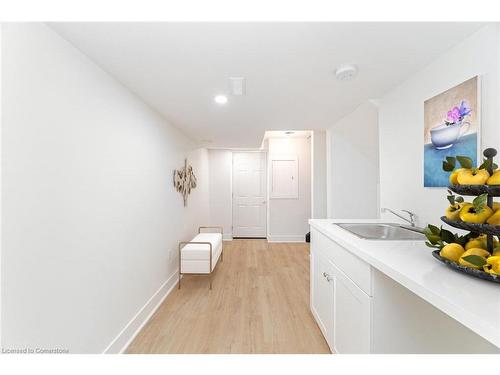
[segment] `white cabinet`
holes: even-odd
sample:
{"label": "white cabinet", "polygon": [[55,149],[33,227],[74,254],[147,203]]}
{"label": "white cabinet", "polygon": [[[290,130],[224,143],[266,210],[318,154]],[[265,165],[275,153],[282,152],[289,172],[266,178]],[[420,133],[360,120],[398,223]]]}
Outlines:
{"label": "white cabinet", "polygon": [[359,288],[353,280],[340,269],[341,265],[335,264],[329,255],[328,248],[340,246],[332,241],[330,245],[323,243],[320,249],[314,241],[315,237],[312,232],[311,271],[311,310],[332,352],[342,354],[357,353],[362,354],[371,352],[371,321],[372,297]]}
{"label": "white cabinet", "polygon": [[334,287],[333,270],[329,262],[319,254],[312,253],[311,256],[311,268],[312,272],[311,283],[311,310],[331,350],[334,351],[333,342],[333,335]]}
{"label": "white cabinet", "polygon": [[333,312],[333,349],[336,353],[343,354],[351,353],[366,354],[371,352],[371,303],[372,297],[369,296],[360,289],[341,271],[336,266],[332,265],[334,283]]}
{"label": "white cabinet", "polygon": [[298,199],[298,158],[295,156],[284,156],[270,155],[270,199]]}

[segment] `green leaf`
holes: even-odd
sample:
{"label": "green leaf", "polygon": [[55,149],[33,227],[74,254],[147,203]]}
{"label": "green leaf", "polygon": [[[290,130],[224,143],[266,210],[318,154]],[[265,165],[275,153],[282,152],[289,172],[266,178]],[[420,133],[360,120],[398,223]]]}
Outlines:
{"label": "green leaf", "polygon": [[454,206],[458,203],[462,203],[464,202],[464,198],[460,196],[455,196],[452,191],[448,189],[448,194],[447,198],[450,204],[450,205]]}
{"label": "green leaf", "polygon": [[434,245],[427,241],[425,242],[426,246],[431,247],[429,248],[439,249],[442,247],[438,245]]}
{"label": "green leaf", "polygon": [[451,232],[445,229],[443,229],[441,230],[441,234],[440,236],[442,240],[448,243],[454,243],[455,241],[455,235]]}
{"label": "green leaf", "polygon": [[454,170],[455,169],[456,161],[454,157],[450,157],[448,156],[443,162],[442,167],[444,171],[450,172]]}
{"label": "green leaf", "polygon": [[461,258],[464,260],[476,266],[481,267],[487,264],[486,259],[483,257],[476,255],[471,255]]}
{"label": "green leaf", "polygon": [[455,168],[455,163],[451,164],[445,161],[443,161],[442,165],[442,169],[447,172],[452,172]]}
{"label": "green leaf", "polygon": [[430,230],[432,234],[434,234],[439,235],[440,233],[440,229],[438,227],[431,224],[429,224],[428,227]]}
{"label": "green leaf", "polygon": [[488,198],[487,192],[476,197],[473,201],[474,210],[479,213],[480,212],[482,212],[487,202],[487,196]]}
{"label": "green leaf", "polygon": [[489,170],[493,165],[492,159],[484,159],[482,164],[480,165],[479,169],[484,169]]}
{"label": "green leaf", "polygon": [[439,235],[435,235],[431,234],[430,235],[426,235],[426,236],[430,243],[434,244],[434,245],[439,243],[440,241],[441,243],[441,237]]}
{"label": "green leaf", "polygon": [[457,156],[456,158],[457,160],[460,164],[462,168],[466,168],[469,169],[473,167],[472,159],[470,157],[462,156]]}
{"label": "green leaf", "polygon": [[461,236],[455,235],[455,240],[454,242],[459,244],[463,246],[468,242],[468,237],[466,236]]}
{"label": "green leaf", "polygon": [[483,162],[479,168],[480,169],[484,169],[488,170],[491,168],[494,172],[494,170],[498,169],[498,165],[494,163],[492,159],[483,159]]}

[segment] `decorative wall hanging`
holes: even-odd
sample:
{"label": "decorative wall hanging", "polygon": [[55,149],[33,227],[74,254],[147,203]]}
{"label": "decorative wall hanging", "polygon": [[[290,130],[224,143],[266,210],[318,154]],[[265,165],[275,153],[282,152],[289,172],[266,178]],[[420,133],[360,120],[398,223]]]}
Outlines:
{"label": "decorative wall hanging", "polygon": [[443,171],[442,162],[448,156],[463,155],[471,158],[473,164],[477,166],[478,154],[478,136],[480,123],[479,102],[479,77],[476,76],[429,99],[424,102],[424,187],[448,187],[450,172]]}
{"label": "decorative wall hanging", "polygon": [[187,206],[187,200],[188,196],[191,192],[191,189],[196,188],[196,177],[193,171],[192,166],[187,164],[187,159],[185,159],[185,163],[183,168],[179,170],[174,170],[173,175],[173,181],[175,189],[182,194],[184,202],[184,206]]}

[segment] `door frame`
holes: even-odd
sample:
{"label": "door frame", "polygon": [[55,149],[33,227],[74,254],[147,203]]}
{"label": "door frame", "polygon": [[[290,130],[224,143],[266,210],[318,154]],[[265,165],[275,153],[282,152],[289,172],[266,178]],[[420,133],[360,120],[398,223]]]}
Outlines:
{"label": "door frame", "polygon": [[264,173],[266,180],[265,188],[264,190],[266,205],[266,219],[265,223],[266,227],[265,229],[266,237],[241,237],[241,238],[252,239],[267,239],[269,236],[269,192],[268,161],[268,154],[267,150],[247,150],[244,149],[240,150],[232,150],[231,153],[232,162],[231,163],[231,219],[232,223],[231,226],[232,238],[240,238],[240,237],[234,235],[234,175],[234,153],[259,153],[264,155]]}

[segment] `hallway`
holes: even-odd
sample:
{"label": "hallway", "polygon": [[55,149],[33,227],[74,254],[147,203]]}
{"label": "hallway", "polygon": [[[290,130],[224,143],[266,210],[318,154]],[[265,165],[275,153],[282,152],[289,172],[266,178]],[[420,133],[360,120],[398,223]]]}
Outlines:
{"label": "hallway", "polygon": [[224,244],[224,262],[219,263],[213,281],[213,291],[208,290],[208,278],[201,276],[184,276],[181,290],[174,289],[129,347],[126,353],[240,353],[330,353],[327,345],[309,309],[309,246],[301,243],[268,243],[264,240],[235,240]]}

